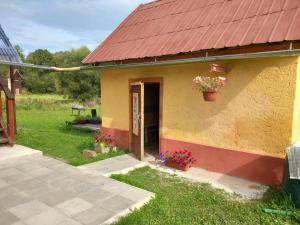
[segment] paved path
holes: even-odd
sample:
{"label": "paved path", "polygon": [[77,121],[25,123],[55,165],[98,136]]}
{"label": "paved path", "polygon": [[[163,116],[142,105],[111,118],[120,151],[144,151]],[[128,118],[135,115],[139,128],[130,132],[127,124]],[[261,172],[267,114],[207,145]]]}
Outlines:
{"label": "paved path", "polygon": [[77,167],[82,171],[89,174],[95,174],[102,175],[106,177],[110,177],[113,174],[125,174],[134,169],[146,166],[149,165],[145,162],[143,162],[136,159],[133,155],[129,154],[127,154],[120,156],[111,158],[93,163]]}
{"label": "paved path", "polygon": [[128,173],[128,172],[137,168],[145,166],[149,166],[155,169],[172,174],[198,182],[203,183],[210,183],[213,187],[223,189],[230,193],[235,193],[239,195],[244,198],[253,199],[260,199],[268,188],[269,187],[251,181],[240,178],[230,176],[219,173],[213,172],[198,168],[191,168],[188,172],[184,172],[167,167],[161,164],[155,162],[154,157],[150,155],[147,155],[144,162],[139,161],[132,155],[130,154],[121,156],[102,161],[100,161],[82,166],[78,168],[86,173],[93,174],[100,174],[108,177],[112,174]]}
{"label": "paved path", "polygon": [[37,151],[31,151],[30,149],[17,146],[13,148],[0,148],[0,157],[10,156],[5,159],[0,160],[0,224],[7,225],[91,225],[110,224],[120,217],[130,212],[131,209],[138,208],[150,200],[155,194],[146,191],[114,180],[97,174],[87,174],[77,168],[51,158],[43,156]]}

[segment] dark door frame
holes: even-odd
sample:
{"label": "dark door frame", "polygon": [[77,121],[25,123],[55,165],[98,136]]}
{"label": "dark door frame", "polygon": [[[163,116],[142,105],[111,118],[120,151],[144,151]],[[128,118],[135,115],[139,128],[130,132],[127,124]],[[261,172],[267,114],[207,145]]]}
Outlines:
{"label": "dark door frame", "polygon": [[159,154],[161,151],[161,141],[162,137],[163,121],[163,78],[161,77],[156,77],[152,78],[143,78],[129,79],[128,88],[129,86],[129,149],[132,153],[131,145],[132,146],[132,122],[132,102],[130,97],[131,95],[131,86],[133,83],[137,83],[140,82],[146,84],[158,84],[160,85],[159,92]]}

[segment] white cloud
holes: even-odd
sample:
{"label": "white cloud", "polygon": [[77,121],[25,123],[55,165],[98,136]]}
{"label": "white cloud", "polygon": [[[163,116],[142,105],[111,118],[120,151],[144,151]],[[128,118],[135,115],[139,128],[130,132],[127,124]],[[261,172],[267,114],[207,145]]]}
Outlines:
{"label": "white cloud", "polygon": [[64,50],[78,47],[85,45],[92,49],[96,47],[99,43],[103,41],[128,14],[141,3],[149,2],[149,0],[70,0],[66,1],[56,0],[0,0],[0,8],[1,20],[0,22],[10,38],[13,44],[18,44],[27,52],[40,48],[46,48],[52,51]]}

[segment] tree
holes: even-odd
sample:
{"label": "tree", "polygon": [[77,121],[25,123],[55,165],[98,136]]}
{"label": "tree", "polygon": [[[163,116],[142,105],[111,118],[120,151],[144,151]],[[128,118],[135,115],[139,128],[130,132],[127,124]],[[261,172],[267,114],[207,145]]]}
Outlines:
{"label": "tree", "polygon": [[49,66],[53,66],[54,62],[54,59],[52,53],[45,49],[39,49],[31,53],[27,56],[26,61],[28,63],[39,65]]}
{"label": "tree", "polygon": [[22,61],[25,62],[25,56],[22,48],[18,45],[16,45],[15,48]]}
{"label": "tree", "polygon": [[[68,97],[74,99],[84,102],[93,99],[100,97],[100,82],[99,75],[97,71],[81,71],[79,72],[75,72],[61,73],[57,74],[58,81],[59,87],[58,89],[59,93],[63,94]],[[54,54],[54,60],[56,65],[60,67],[67,67],[78,66],[82,65],[81,61],[91,52],[87,47],[82,47],[77,49],[73,49],[69,51],[58,52]]]}
{"label": "tree", "polygon": [[[29,92],[36,93],[55,93],[56,91],[55,83],[56,79],[56,75],[53,73],[49,73],[49,71],[43,70],[29,69],[25,69],[23,73],[27,75],[24,76],[24,86]],[[55,66],[53,56],[48,50],[39,49],[29,54],[26,59],[26,63],[48,66]]]}
{"label": "tree", "polygon": [[[99,98],[100,94],[100,81],[98,71],[90,71],[68,72],[63,73],[57,72],[52,72],[45,70],[26,69],[24,72],[24,86],[29,92],[38,93],[55,93],[62,94],[68,97],[82,102],[94,99]],[[62,51],[54,53],[53,54],[47,50],[39,49],[29,54],[24,62],[38,65],[64,67],[69,67],[80,66],[82,65],[81,61],[91,52],[87,47],[80,47],[80,48],[67,51]]]}

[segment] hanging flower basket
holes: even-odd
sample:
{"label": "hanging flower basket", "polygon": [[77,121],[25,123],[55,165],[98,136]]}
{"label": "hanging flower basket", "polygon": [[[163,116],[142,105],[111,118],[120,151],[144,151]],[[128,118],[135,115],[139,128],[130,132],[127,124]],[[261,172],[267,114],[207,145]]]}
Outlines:
{"label": "hanging flower basket", "polygon": [[218,96],[218,91],[219,91],[221,87],[225,86],[227,81],[226,78],[222,77],[211,77],[201,76],[197,76],[193,81],[193,87],[197,90],[203,92],[203,97],[205,101],[207,101],[212,102],[216,100]]}
{"label": "hanging flower basket", "polygon": [[216,100],[218,96],[218,92],[203,92],[203,97],[205,101],[207,101],[212,102]]}

